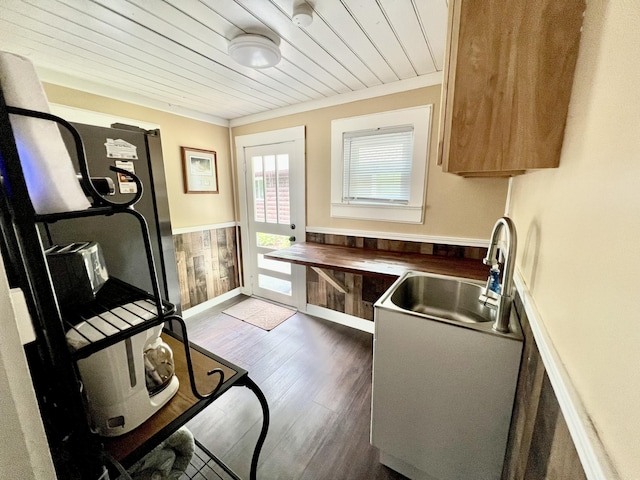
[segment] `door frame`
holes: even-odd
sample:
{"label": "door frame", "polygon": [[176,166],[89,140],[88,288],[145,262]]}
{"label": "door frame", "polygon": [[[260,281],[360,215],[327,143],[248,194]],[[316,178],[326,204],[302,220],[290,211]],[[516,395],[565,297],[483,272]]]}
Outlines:
{"label": "door frame", "polygon": [[[238,195],[239,204],[242,269],[245,276],[249,274],[251,257],[248,235],[252,233],[249,229],[249,216],[246,177],[245,148],[264,145],[270,145],[288,142],[293,142],[296,159],[300,162],[299,168],[291,169],[295,172],[290,178],[290,183],[295,183],[298,197],[304,199],[305,208],[300,209],[299,217],[294,220],[306,230],[306,180],[305,167],[306,163],[305,152],[305,126],[298,126],[288,128],[239,136],[235,136],[235,149]],[[293,289],[292,302],[294,307],[301,311],[306,311],[306,268],[299,265],[292,264],[292,269],[298,269],[298,274],[291,277],[296,277],[303,285]],[[245,277],[241,289],[242,293],[250,296],[253,294],[250,282]]]}

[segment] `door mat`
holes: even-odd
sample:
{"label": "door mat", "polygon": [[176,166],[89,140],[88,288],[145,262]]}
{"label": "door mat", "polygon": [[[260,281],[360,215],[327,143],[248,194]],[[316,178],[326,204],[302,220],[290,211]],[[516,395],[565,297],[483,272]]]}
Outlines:
{"label": "door mat", "polygon": [[268,331],[274,328],[295,314],[297,311],[275,305],[255,298],[249,298],[231,306],[223,311],[222,313],[229,315],[258,327]]}

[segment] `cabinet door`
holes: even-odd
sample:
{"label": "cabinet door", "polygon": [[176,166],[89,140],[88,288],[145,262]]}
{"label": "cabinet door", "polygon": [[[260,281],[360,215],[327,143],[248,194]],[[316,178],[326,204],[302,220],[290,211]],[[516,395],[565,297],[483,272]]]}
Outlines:
{"label": "cabinet door", "polygon": [[440,140],[440,159],[446,171],[467,175],[511,175],[528,169],[558,167],[579,42],[585,0],[494,0],[452,0],[450,4],[448,43],[443,89]]}

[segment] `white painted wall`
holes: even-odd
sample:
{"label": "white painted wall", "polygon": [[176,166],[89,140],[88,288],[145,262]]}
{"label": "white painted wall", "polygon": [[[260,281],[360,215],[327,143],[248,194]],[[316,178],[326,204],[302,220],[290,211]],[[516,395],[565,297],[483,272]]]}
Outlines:
{"label": "white painted wall", "polygon": [[636,0],[587,0],[587,9],[560,167],[556,170],[530,173],[513,180],[510,210],[519,234],[518,270],[530,291],[543,322],[613,464],[623,479],[640,479],[640,295],[637,279],[640,272],[640,81],[640,3]]}

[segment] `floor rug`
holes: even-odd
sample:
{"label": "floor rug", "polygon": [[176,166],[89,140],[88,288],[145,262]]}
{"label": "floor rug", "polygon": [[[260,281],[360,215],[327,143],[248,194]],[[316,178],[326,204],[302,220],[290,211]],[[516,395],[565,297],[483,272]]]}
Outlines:
{"label": "floor rug", "polygon": [[268,331],[274,328],[295,314],[297,311],[275,305],[255,298],[249,298],[231,306],[223,311],[222,313],[229,315]]}

